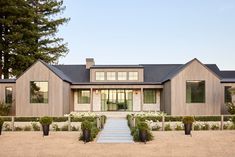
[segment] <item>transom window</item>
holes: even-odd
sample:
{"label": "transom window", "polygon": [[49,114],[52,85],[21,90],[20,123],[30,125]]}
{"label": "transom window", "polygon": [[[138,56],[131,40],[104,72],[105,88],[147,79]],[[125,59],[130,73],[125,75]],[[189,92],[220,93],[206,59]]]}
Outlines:
{"label": "transom window", "polygon": [[78,104],[89,104],[90,102],[90,90],[78,90]]}
{"label": "transom window", "polygon": [[95,75],[96,80],[99,81],[105,80],[105,73],[103,72],[96,72]]}
{"label": "transom window", "polygon": [[116,80],[116,72],[107,72],[107,80]]}
{"label": "transom window", "polygon": [[144,89],[144,104],[155,104],[156,102],[156,90],[152,89]]}
{"label": "transom window", "polygon": [[232,102],[232,99],[231,94],[229,90],[231,87],[232,86],[225,86],[224,89],[224,99],[225,103]]}
{"label": "transom window", "polygon": [[5,103],[7,104],[11,104],[12,102],[13,96],[12,91],[13,93],[12,87],[6,87],[5,90]]}
{"label": "transom window", "polygon": [[129,72],[129,78],[128,76],[129,80],[138,80],[138,72]]}
{"label": "transom window", "polygon": [[118,80],[127,80],[127,72],[118,72]]}
{"label": "transom window", "polygon": [[30,103],[48,103],[48,82],[44,81],[31,81],[30,84]]}
{"label": "transom window", "polygon": [[205,103],[205,81],[186,81],[186,102],[189,103]]}

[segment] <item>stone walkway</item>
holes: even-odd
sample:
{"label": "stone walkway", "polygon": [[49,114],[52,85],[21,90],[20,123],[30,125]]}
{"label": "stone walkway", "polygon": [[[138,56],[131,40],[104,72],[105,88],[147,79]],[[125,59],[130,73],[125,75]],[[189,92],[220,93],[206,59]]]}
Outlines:
{"label": "stone walkway", "polygon": [[97,143],[134,143],[133,140],[133,138],[130,133],[130,130],[127,124],[127,120],[124,118],[108,118],[103,130],[101,132],[99,137],[97,141]]}

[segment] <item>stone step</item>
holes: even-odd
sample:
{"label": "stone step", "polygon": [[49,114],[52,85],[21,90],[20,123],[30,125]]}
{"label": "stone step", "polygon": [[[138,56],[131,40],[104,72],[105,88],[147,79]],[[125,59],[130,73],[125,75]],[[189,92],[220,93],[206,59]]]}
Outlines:
{"label": "stone step", "polygon": [[110,139],[112,140],[108,139],[104,139],[106,140],[98,140],[97,143],[134,143],[133,140],[124,140],[126,139],[122,140],[116,140]]}

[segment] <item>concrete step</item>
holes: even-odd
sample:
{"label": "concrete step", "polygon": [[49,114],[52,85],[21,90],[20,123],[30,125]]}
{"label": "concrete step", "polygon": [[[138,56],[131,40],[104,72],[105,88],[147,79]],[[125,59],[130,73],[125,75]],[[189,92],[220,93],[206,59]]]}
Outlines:
{"label": "concrete step", "polygon": [[129,134],[131,133],[129,128],[127,125],[127,120],[124,118],[108,118],[103,130],[101,132],[97,141],[97,143],[133,143],[133,137]]}

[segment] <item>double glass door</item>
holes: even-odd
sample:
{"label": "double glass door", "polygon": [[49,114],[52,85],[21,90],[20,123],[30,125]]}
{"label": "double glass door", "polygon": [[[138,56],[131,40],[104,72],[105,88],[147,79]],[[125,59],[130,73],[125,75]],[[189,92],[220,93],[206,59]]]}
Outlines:
{"label": "double glass door", "polygon": [[114,89],[110,90],[101,90],[101,110],[104,111],[132,111],[133,105],[133,91],[131,90],[127,90],[123,89],[121,90],[117,89]]}

